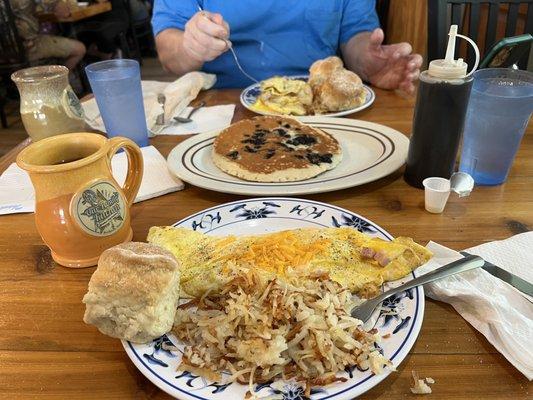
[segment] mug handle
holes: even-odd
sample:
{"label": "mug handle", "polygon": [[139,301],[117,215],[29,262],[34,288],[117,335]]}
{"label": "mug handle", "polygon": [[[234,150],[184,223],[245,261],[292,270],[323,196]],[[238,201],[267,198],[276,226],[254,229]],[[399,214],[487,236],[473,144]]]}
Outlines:
{"label": "mug handle", "polygon": [[111,168],[111,160],[115,153],[122,147],[126,152],[128,160],[128,170],[124,185],[122,188],[126,197],[129,206],[131,206],[139,190],[142,179],[144,166],[142,154],[139,147],[130,139],[123,137],[114,137],[109,140],[109,149],[107,154],[110,170]]}

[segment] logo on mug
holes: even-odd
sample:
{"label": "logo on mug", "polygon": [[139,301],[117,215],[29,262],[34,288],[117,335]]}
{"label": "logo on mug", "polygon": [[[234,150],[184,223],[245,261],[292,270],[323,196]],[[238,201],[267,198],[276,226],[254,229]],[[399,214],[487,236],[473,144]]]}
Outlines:
{"label": "logo on mug", "polygon": [[110,182],[104,181],[99,181],[84,189],[77,194],[73,200],[72,207],[73,214],[80,226],[86,233],[96,236],[107,236],[112,234],[119,230],[124,223],[125,215],[125,204],[122,197],[115,187]]}

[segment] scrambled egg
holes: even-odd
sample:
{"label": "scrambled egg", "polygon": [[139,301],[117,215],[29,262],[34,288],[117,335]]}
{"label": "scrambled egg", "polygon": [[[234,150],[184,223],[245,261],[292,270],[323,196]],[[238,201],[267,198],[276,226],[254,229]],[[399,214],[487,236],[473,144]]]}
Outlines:
{"label": "scrambled egg", "polygon": [[271,277],[276,276],[283,278],[289,269],[328,272],[332,280],[337,282],[364,297],[371,297],[377,294],[383,282],[399,279],[409,274],[412,270],[428,261],[431,256],[430,252],[409,238],[399,237],[390,242],[368,236],[350,228],[300,229],[253,236],[211,236],[183,228],[165,227],[151,227],[148,236],[148,242],[164,247],[175,255],[181,266],[181,288],[188,296],[199,297],[209,290],[216,291],[230,280],[230,266],[252,267],[259,270]]}
{"label": "scrambled egg", "polygon": [[286,115],[306,115],[313,102],[313,95],[310,85],[304,81],[276,76],[261,82],[261,93],[258,99],[252,107],[258,111]]}

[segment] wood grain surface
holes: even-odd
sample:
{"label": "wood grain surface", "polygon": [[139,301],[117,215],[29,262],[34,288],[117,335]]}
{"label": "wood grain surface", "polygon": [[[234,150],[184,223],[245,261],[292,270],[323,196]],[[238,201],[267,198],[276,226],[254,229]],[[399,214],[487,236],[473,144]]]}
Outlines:
{"label": "wood grain surface", "polygon": [[405,42],[410,43],[414,52],[422,55],[425,63],[427,56],[427,0],[395,0],[389,2],[389,8],[386,29],[386,42],[390,44],[394,43]]}
{"label": "wood grain surface", "polygon": [[[139,373],[127,357],[119,341],[100,334],[94,327],[85,325],[82,320],[84,307],[81,301],[94,268],[76,270],[61,267],[52,262],[49,251],[36,231],[32,214],[0,215],[0,398],[11,399],[45,398],[50,399],[165,399],[169,398]],[[370,218],[394,235],[410,236],[422,243],[433,240],[458,250],[489,241],[505,238],[533,228],[533,132],[529,126],[507,183],[497,187],[477,187],[469,198],[460,199],[452,195],[444,213],[440,215],[428,214],[423,207],[423,191],[408,186],[403,180],[401,170],[375,182],[354,188],[307,197],[346,208]],[[436,380],[430,399],[533,399],[533,385],[447,304],[427,300],[424,321],[420,335],[410,354],[395,373],[360,398],[365,399],[399,399],[420,398],[409,393],[411,369]],[[207,191],[187,184],[183,191],[135,204],[132,209],[134,240],[144,241],[150,226],[170,224],[202,209],[244,197]],[[395,93],[376,90],[377,98],[372,107],[351,117],[387,125],[409,135],[413,110],[413,99],[407,99]],[[208,105],[238,103],[238,90],[218,91],[214,90],[201,94]],[[165,155],[185,137],[164,136],[150,140]],[[0,160],[0,173],[13,161],[17,152],[28,143],[23,143]],[[253,116],[238,104],[234,120]]]}
{"label": "wood grain surface", "polygon": [[108,1],[101,3],[94,3],[87,6],[79,7],[75,8],[71,8],[71,12],[70,16],[66,17],[57,17],[54,13],[46,12],[41,13],[37,14],[38,19],[42,22],[64,23],[71,22],[75,22],[97,15],[110,11],[112,7],[111,3]]}

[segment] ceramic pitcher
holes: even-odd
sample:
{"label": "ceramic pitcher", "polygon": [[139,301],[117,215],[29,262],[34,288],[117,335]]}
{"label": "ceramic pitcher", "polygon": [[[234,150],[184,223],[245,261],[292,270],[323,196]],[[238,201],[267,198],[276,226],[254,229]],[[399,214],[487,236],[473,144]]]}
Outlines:
{"label": "ceramic pitcher", "polygon": [[84,119],[84,113],[79,101],[69,84],[68,77],[69,71],[66,67],[58,65],[46,65],[22,69],[12,74],[12,79],[16,84],[20,94],[20,107],[21,119],[28,134],[34,142],[55,135],[73,132],[82,132],[88,128]]}
{"label": "ceramic pitcher", "polygon": [[[110,139],[98,134],[88,133],[72,133],[48,138],[32,144],[22,151],[17,158],[17,164],[29,174],[34,187],[36,200],[35,215],[36,226],[43,240],[51,250],[53,259],[61,265],[75,268],[95,265],[101,253],[108,248],[120,243],[131,240],[132,234],[130,223],[130,207],[139,189],[143,172],[143,163],[141,151],[134,142],[121,136]],[[111,172],[111,158],[120,148],[124,148],[128,157],[128,172],[123,188],[118,185]]]}

